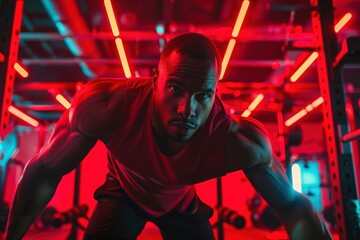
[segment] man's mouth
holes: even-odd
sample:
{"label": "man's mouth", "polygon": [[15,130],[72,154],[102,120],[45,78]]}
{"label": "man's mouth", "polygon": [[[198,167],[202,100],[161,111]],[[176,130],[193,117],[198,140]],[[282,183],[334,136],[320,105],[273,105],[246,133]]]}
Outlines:
{"label": "man's mouth", "polygon": [[192,121],[177,120],[173,120],[169,122],[169,124],[177,127],[180,128],[189,130],[190,129],[194,129],[198,126]]}

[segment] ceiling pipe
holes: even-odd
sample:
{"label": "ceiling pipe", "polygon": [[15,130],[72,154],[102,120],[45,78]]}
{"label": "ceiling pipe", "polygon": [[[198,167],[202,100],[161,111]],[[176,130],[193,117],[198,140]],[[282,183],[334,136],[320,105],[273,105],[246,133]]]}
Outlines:
{"label": "ceiling pipe", "polygon": [[[54,23],[59,33],[62,35],[90,34],[87,24],[84,17],[80,11],[76,1],[58,0],[41,0],[41,1],[49,16]],[[74,38],[66,37],[64,40],[67,46],[73,55],[77,58],[102,58],[101,54],[96,44],[93,40],[89,39],[83,40]],[[84,62],[80,62],[79,65],[83,72],[87,77],[91,79],[95,78],[100,75],[105,71],[105,65],[90,65]]]}

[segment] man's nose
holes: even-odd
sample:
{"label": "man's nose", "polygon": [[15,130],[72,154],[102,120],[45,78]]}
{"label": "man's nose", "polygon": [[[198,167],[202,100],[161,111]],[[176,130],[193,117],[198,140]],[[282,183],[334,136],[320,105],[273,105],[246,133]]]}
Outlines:
{"label": "man's nose", "polygon": [[189,119],[190,119],[196,116],[196,109],[197,105],[196,100],[194,97],[185,97],[181,99],[178,106],[178,114],[184,118]]}

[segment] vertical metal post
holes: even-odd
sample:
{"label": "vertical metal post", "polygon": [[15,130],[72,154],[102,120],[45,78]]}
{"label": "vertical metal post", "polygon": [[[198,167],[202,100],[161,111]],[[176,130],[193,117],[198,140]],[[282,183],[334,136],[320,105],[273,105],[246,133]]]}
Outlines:
{"label": "vertical metal post", "polygon": [[351,144],[340,141],[342,134],[347,133],[349,128],[345,110],[345,95],[341,73],[341,69],[331,67],[338,51],[337,47],[338,45],[334,29],[334,24],[333,5],[331,0],[310,0],[311,5],[316,7],[317,10],[312,11],[312,17],[313,29],[317,43],[319,56],[317,61],[319,82],[322,97],[324,98],[323,113],[324,117],[327,148],[332,187],[332,193],[335,204],[336,225],[341,240],[356,240],[353,232],[354,228],[349,209],[353,200],[358,198],[354,174],[353,162],[351,148]]}
{"label": "vertical metal post", "polygon": [[11,104],[11,100],[13,91],[15,76],[14,64],[17,62],[20,30],[21,24],[24,1],[22,0],[2,0],[0,3],[0,53],[2,56],[0,62],[0,132],[0,137],[3,138],[9,128],[10,113],[8,112],[8,108]]}
{"label": "vertical metal post", "polygon": [[[15,71],[13,67],[17,60],[19,43],[19,38],[24,0],[2,0],[0,3],[0,145],[4,140],[5,136],[9,133],[11,129],[9,125],[10,115],[8,109],[11,104],[13,90],[15,77]],[[0,183],[0,207],[6,206],[3,201],[4,185],[4,180],[6,175],[7,163],[5,164],[0,164],[0,179],[2,179]],[[0,161],[3,161],[4,152],[0,152]]]}
{"label": "vertical metal post", "polygon": [[216,205],[218,218],[217,225],[217,232],[218,240],[223,240],[224,238],[223,216],[219,210],[223,205],[222,185],[222,179],[223,178],[219,177],[216,179],[217,189],[217,207]]}

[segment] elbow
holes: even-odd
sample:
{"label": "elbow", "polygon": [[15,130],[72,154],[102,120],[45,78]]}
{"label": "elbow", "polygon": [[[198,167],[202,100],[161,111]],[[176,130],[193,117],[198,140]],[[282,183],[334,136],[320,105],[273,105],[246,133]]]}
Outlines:
{"label": "elbow", "polygon": [[42,161],[39,159],[32,159],[26,166],[25,170],[23,174],[22,178],[28,179],[32,179],[36,181],[44,181],[57,185],[60,180],[61,180],[62,176],[62,175],[51,169]]}

